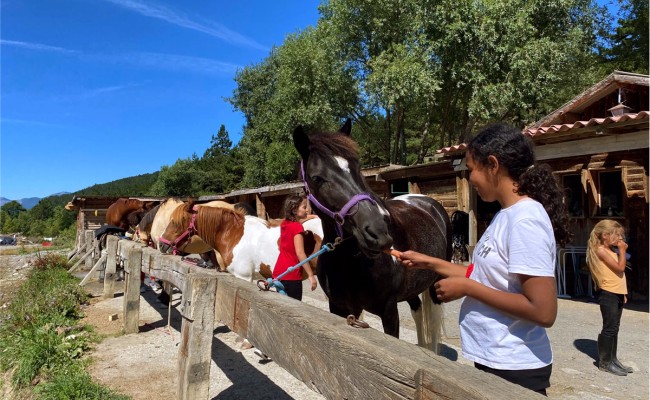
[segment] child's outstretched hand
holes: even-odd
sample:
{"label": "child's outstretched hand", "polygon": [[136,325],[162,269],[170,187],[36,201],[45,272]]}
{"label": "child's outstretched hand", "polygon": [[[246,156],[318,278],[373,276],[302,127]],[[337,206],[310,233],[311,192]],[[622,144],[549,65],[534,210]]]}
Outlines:
{"label": "child's outstretched hand", "polygon": [[430,268],[429,265],[431,257],[425,255],[411,250],[408,250],[403,252],[399,252],[399,255],[395,257],[407,268],[424,269]]}

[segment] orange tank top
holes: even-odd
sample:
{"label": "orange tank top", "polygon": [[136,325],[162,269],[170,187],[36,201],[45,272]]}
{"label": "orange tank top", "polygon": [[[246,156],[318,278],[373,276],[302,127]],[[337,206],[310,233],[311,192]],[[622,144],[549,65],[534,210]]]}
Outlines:
{"label": "orange tank top", "polygon": [[[611,270],[603,261],[598,258],[596,264],[597,265],[590,265],[592,277],[598,288],[612,293],[621,294],[627,294],[627,288],[625,274],[624,272],[618,273]],[[612,258],[618,263],[618,257],[616,253],[608,249],[608,253],[611,253]]]}

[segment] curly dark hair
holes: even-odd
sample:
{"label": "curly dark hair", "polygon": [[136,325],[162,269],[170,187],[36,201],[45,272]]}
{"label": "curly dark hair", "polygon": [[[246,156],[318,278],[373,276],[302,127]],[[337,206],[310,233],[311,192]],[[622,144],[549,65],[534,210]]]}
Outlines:
{"label": "curly dark hair", "polygon": [[563,191],[548,164],[535,165],[534,142],[517,128],[503,124],[495,124],[486,127],[475,136],[469,143],[467,149],[477,163],[484,166],[489,166],[488,156],[493,155],[508,172],[509,176],[516,182],[517,194],[526,195],[540,202],[544,207],[552,223],[556,242],[563,247],[570,241],[572,235],[569,230],[569,219]]}
{"label": "curly dark hair", "polygon": [[297,216],[296,218],[295,212],[301,204],[306,197],[303,195],[293,194],[287,196],[284,201],[283,205],[284,219],[291,221],[297,221]]}

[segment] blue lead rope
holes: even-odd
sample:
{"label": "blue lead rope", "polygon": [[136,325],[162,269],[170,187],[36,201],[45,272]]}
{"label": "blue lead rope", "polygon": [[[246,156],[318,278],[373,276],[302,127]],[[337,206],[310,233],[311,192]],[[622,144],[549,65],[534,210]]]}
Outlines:
{"label": "blue lead rope", "polygon": [[[276,291],[284,295],[288,295],[287,294],[283,285],[280,281],[285,275],[299,268],[304,264],[317,257],[325,252],[334,250],[334,245],[329,243],[323,245],[321,249],[317,252],[313,254],[297,264],[289,268],[275,279],[269,278],[265,281],[262,280],[258,281],[258,287],[262,290],[269,290],[273,287],[275,287]],[[260,287],[260,283],[264,283],[264,288]]]}

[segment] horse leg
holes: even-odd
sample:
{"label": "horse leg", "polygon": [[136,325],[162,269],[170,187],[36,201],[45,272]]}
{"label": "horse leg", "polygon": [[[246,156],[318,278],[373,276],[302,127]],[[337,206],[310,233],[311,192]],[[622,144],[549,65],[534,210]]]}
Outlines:
{"label": "horse leg", "polygon": [[385,333],[395,337],[399,339],[399,314],[397,304],[397,302],[389,301],[386,305],[383,313],[381,316],[382,325]]}
{"label": "horse leg", "polygon": [[[348,309],[347,308],[343,308],[338,306],[330,300],[329,303],[329,309],[330,313],[346,318],[350,313]],[[355,317],[359,318],[359,315],[355,315]]]}
{"label": "horse leg", "polygon": [[199,266],[210,269],[216,269],[220,272],[227,272],[226,268],[220,254],[215,250],[211,250],[204,253],[200,253],[200,256],[203,262]]}
{"label": "horse leg", "polygon": [[416,325],[416,329],[418,341],[418,345],[433,351],[438,354],[441,328],[442,314],[442,305],[433,303],[430,290],[425,290],[422,294],[422,300],[417,297],[407,300]]}
{"label": "horse leg", "polygon": [[171,299],[173,288],[171,284],[171,283],[162,281],[162,289],[159,295],[158,294],[158,299],[161,303],[168,306]]}

